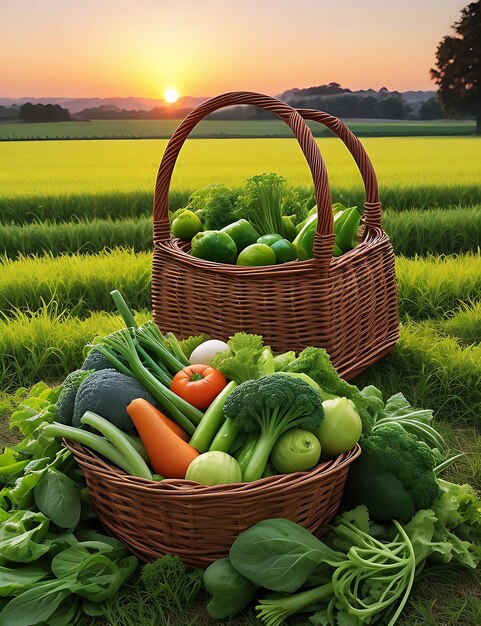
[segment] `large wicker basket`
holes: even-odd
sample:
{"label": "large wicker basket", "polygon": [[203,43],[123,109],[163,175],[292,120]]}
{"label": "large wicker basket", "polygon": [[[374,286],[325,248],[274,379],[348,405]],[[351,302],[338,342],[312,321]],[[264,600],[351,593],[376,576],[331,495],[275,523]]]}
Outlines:
{"label": "large wicker basket", "polygon": [[156,482],[130,476],[104,461],[87,448],[72,442],[65,442],[84,473],[92,502],[99,518],[107,530],[121,541],[142,560],[149,561],[167,553],[179,556],[188,565],[205,567],[215,560],[227,556],[231,545],[240,533],[259,521],[274,517],[284,517],[296,522],[313,532],[330,521],[338,510],[350,464],[361,453],[358,445],[349,452],[317,466],[314,470],[270,477],[253,482],[230,485],[204,486],[185,480],[167,480]]}
{"label": "large wicker basket", "polygon": [[[193,334],[206,333],[223,340],[240,330],[261,334],[267,344],[277,351],[298,350],[310,345],[325,347],[340,375],[347,379],[353,377],[389,351],[398,340],[399,330],[393,249],[381,225],[381,208],[376,177],[371,163],[361,143],[339,119],[317,110],[295,109],[275,98],[251,92],[235,92],[218,96],[200,105],[187,116],[171,137],[159,167],[154,198],[154,252],[152,282],[153,318],[163,331],[171,331],[183,338]],[[188,245],[171,237],[168,210],[169,185],[178,154],[192,129],[208,114],[222,107],[238,104],[251,104],[273,112],[291,128],[306,158],[313,178],[319,216],[313,259],[263,267],[242,267],[197,259],[188,254]],[[332,205],[326,168],[314,137],[302,118],[323,123],[341,138],[356,161],[364,182],[366,196],[363,219],[365,230],[363,242],[351,251],[338,258],[332,256],[334,242]]]}

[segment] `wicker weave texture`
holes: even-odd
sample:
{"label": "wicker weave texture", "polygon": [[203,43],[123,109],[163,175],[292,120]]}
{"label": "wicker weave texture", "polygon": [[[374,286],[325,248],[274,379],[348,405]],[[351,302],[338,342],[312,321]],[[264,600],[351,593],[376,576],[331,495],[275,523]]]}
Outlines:
{"label": "wicker weave texture", "polygon": [[[248,92],[236,92],[213,98],[190,113],[174,133],[167,147],[158,172],[154,203],[154,252],[152,276],[153,318],[163,331],[171,331],[183,338],[193,334],[206,333],[223,340],[240,330],[261,334],[267,344],[277,351],[300,350],[309,345],[325,347],[341,376],[351,379],[394,347],[399,335],[399,325],[393,249],[381,226],[381,206],[375,172],[362,144],[340,120],[326,113],[303,109],[297,111],[274,98]],[[307,261],[296,261],[275,266],[247,267],[209,262],[189,256],[187,243],[171,238],[167,201],[170,181],[178,154],[189,133],[206,114],[230,104],[254,104],[273,112],[291,127],[307,160],[313,177],[318,209],[318,226],[314,242],[314,258]],[[303,118],[323,123],[338,135],[351,153],[362,175],[366,194],[363,219],[365,230],[363,242],[341,257],[333,258],[333,215],[326,168],[316,143]]]}
{"label": "wicker weave texture", "polygon": [[230,547],[239,534],[260,520],[276,517],[287,518],[312,531],[329,522],[338,510],[350,465],[360,453],[359,446],[333,460],[321,464],[311,471],[270,477],[253,482],[210,487],[183,480],[167,480],[155,482],[130,476],[105,462],[87,448],[72,442],[65,442],[84,473],[92,502],[99,518],[107,530],[121,541],[142,560],[150,561],[167,553],[179,556],[186,564],[197,567],[205,567],[215,560],[227,556]]}

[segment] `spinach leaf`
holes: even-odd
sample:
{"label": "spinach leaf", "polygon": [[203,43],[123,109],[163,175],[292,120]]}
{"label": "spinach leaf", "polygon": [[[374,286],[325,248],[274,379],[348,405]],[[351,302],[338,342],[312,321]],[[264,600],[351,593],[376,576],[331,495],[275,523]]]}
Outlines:
{"label": "spinach leaf", "polygon": [[63,473],[55,469],[49,469],[44,472],[35,488],[34,493],[35,502],[40,511],[54,522],[59,528],[74,528],[79,522],[81,510],[81,506],[80,493],[75,483]]}
{"label": "spinach leaf", "polygon": [[48,542],[43,541],[47,533],[49,526],[49,520],[41,513],[36,513],[29,511],[15,511],[10,513],[0,510],[0,559],[21,563],[28,563],[37,560],[51,548]]}
{"label": "spinach leaf", "polygon": [[262,521],[240,534],[232,546],[229,555],[232,566],[242,575],[252,581],[255,585],[264,587],[271,590],[292,593],[302,586],[321,561],[334,566],[344,559],[344,555],[331,549],[313,536],[310,532],[291,521],[281,518],[276,518]]}
{"label": "spinach leaf", "polygon": [[45,566],[38,564],[32,564],[21,567],[10,568],[5,566],[0,566],[0,597],[16,596],[31,588],[39,581],[50,574],[49,569]]}
{"label": "spinach leaf", "polygon": [[70,595],[69,583],[65,581],[54,580],[40,584],[16,597],[7,604],[0,613],[0,626],[31,626],[45,622],[50,623],[50,618],[65,598]]}

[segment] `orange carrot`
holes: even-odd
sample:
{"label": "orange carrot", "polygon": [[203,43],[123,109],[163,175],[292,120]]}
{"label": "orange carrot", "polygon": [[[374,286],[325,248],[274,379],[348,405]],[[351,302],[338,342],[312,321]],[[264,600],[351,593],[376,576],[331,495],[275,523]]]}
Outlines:
{"label": "orange carrot", "polygon": [[198,451],[191,446],[172,430],[166,420],[171,421],[157,410],[146,400],[137,397],[128,405],[127,411],[132,420],[145,447],[154,471],[166,478],[184,478],[190,463],[199,455]]}
{"label": "orange carrot", "polygon": [[160,419],[178,436],[185,441],[190,441],[190,436],[181,426],[171,419],[162,413],[157,409],[149,403],[145,401],[147,405],[148,404],[158,417]]}

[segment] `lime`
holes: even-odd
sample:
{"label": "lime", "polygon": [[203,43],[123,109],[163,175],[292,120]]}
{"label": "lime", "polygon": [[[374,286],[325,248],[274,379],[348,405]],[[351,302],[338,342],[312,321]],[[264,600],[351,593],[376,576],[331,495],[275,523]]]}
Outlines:
{"label": "lime", "polygon": [[190,240],[195,235],[202,230],[203,227],[200,218],[193,212],[186,209],[179,214],[173,221],[171,227],[171,231],[174,236],[184,240]]}
{"label": "lime", "polygon": [[245,248],[239,255],[237,261],[237,265],[246,266],[253,266],[274,265],[276,262],[276,257],[274,252],[268,245],[260,243],[256,243]]}
{"label": "lime", "polygon": [[237,249],[234,241],[228,234],[220,231],[212,230],[197,233],[193,238],[191,242],[191,255],[198,258],[220,263],[234,263],[237,255]]}
{"label": "lime", "polygon": [[282,235],[278,234],[267,234],[262,236],[257,239],[257,243],[261,244],[265,244],[269,246],[270,246],[275,242],[280,240],[283,239]]}
{"label": "lime", "polygon": [[270,247],[274,251],[276,258],[276,263],[283,263],[293,261],[297,259],[297,251],[295,247],[291,242],[286,239],[282,239],[273,243]]}

